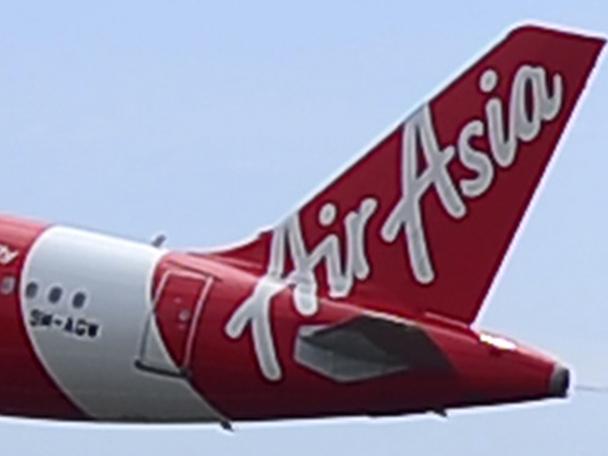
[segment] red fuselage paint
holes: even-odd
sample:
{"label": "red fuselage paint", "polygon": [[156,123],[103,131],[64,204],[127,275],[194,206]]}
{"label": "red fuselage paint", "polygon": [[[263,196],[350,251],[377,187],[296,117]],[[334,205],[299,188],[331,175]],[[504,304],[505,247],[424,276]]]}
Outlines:
{"label": "red fuselage paint", "polygon": [[[384,415],[433,410],[477,404],[521,401],[542,398],[550,394],[548,389],[555,362],[544,356],[521,348],[511,351],[500,352],[480,341],[479,336],[468,328],[434,320],[423,316],[404,313],[399,316],[418,322],[448,357],[452,368],[451,372],[406,372],[369,381],[345,385],[330,381],[298,364],[292,356],[301,318],[294,310],[292,292],[288,289],[275,298],[272,318],[275,328],[279,357],[285,361],[285,376],[278,384],[265,380],[252,360],[255,356],[252,343],[237,343],[228,339],[223,329],[236,306],[251,292],[259,277],[224,264],[214,259],[173,252],[164,257],[157,270],[155,284],[171,269],[177,274],[192,273],[214,278],[214,283],[203,305],[202,315],[196,324],[194,345],[190,365],[184,366],[193,385],[219,410],[232,419],[254,420],[259,419],[298,418],[350,415]],[[183,359],[182,351],[184,334],[191,330],[179,317],[180,311],[175,305],[170,316],[159,321],[162,333],[171,353],[178,359]],[[321,310],[307,325],[331,325],[347,321],[363,312],[361,307],[325,300]],[[191,297],[199,293],[201,286],[194,282],[189,289],[181,289],[183,307],[190,310]]]}
{"label": "red fuselage paint", "polygon": [[207,253],[178,252],[87,231],[0,217],[0,413],[27,417],[116,422],[220,422],[226,427],[230,421],[363,415],[393,415],[566,396],[570,373],[553,359],[500,336],[475,331],[471,327],[500,270],[602,48],[604,39],[537,26],[518,26],[446,88],[392,130],[355,163],[281,223],[245,245]]}
{"label": "red fuselage paint", "polygon": [[0,240],[5,246],[18,253],[14,260],[7,264],[0,264],[0,279],[8,284],[14,282],[11,290],[0,294],[0,373],[0,410],[2,414],[46,418],[79,419],[86,418],[68,399],[52,380],[39,361],[27,336],[21,314],[18,292],[21,286],[21,273],[24,261],[35,239],[46,229],[46,225],[5,216],[0,218]]}
{"label": "red fuselage paint", "polygon": [[[521,401],[552,396],[549,387],[555,362],[538,354],[521,349],[501,352],[481,342],[478,335],[465,327],[454,325],[421,315],[404,314],[399,316],[418,323],[450,360],[450,372],[405,372],[362,382],[343,384],[330,380],[298,364],[292,356],[301,318],[293,308],[291,290],[286,290],[275,298],[273,313],[279,355],[284,361],[284,378],[278,383],[266,381],[252,360],[255,356],[252,344],[235,341],[225,336],[224,327],[234,309],[252,289],[259,278],[251,269],[243,270],[216,258],[175,252],[162,255],[154,270],[154,279],[149,293],[150,303],[156,298],[156,310],[153,315],[167,350],[178,369],[171,372],[138,370],[135,364],[138,353],[132,352],[133,370],[142,376],[157,376],[160,381],[187,383],[212,406],[218,417],[234,420],[257,420],[354,415],[385,415],[417,412],[480,404]],[[7,217],[0,219],[0,236],[4,243],[19,255],[8,265],[2,266],[1,280],[15,278],[14,290],[2,296],[2,352],[0,359],[3,375],[0,384],[0,413],[28,417],[60,419],[101,419],[79,408],[78,400],[71,401],[75,391],[63,391],[61,372],[46,372],[54,367],[42,358],[44,354],[33,346],[25,329],[19,290],[24,290],[23,265],[35,240],[48,228],[44,225]],[[321,311],[306,324],[317,325],[339,324],[361,314],[363,307],[325,300]],[[90,370],[92,366],[77,345],[95,343],[74,338],[73,365],[74,370]],[[103,321],[102,336],[109,326],[120,325],[123,315],[118,311],[111,317],[116,321]],[[133,410],[126,421],[149,421],[139,410]],[[109,276],[102,279],[110,288],[122,278]],[[102,398],[115,392],[99,390],[91,392]],[[188,415],[174,417],[175,422],[191,421]],[[98,375],[104,375],[104,365],[97,365]],[[47,328],[37,328],[32,331],[52,331]],[[213,415],[200,421],[214,420]],[[110,421],[120,421],[119,415]]]}

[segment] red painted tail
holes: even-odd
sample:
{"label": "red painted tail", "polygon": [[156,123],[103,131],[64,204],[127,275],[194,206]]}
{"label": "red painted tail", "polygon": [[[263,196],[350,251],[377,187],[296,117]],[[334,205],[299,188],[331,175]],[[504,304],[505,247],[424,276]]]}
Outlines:
{"label": "red painted tail", "polygon": [[447,87],[407,119],[325,189],[277,228],[248,246],[217,255],[244,265],[261,264],[267,275],[295,288],[296,306],[303,313],[315,311],[312,296],[316,294],[392,312],[428,312],[469,324],[475,319],[558,142],[600,52],[605,40],[534,26],[518,27]]}

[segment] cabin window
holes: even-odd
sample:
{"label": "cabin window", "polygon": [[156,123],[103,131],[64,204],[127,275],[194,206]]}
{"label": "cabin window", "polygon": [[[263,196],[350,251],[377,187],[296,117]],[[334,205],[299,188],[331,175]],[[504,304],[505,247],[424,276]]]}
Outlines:
{"label": "cabin window", "polygon": [[25,290],[25,294],[28,299],[34,299],[36,296],[38,292],[38,285],[37,283],[33,281],[28,283]]}
{"label": "cabin window", "polygon": [[62,288],[58,286],[53,286],[49,291],[48,296],[48,301],[54,304],[58,302],[59,302],[62,296]]}
{"label": "cabin window", "polygon": [[14,289],[15,289],[16,281],[15,277],[11,276],[7,276],[2,279],[2,281],[0,284],[0,294],[4,295],[8,295],[12,293],[13,293]]}
{"label": "cabin window", "polygon": [[75,309],[79,309],[83,308],[86,302],[86,295],[83,291],[78,291],[73,295],[72,300],[72,305]]}

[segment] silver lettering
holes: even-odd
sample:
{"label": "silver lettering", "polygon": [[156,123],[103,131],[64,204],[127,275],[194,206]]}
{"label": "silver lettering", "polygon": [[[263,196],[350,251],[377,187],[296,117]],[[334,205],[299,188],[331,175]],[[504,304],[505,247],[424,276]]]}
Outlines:
{"label": "silver lettering", "polygon": [[[421,284],[431,284],[435,278],[435,270],[427,238],[422,207],[423,198],[431,189],[435,191],[447,216],[456,219],[464,218],[468,210],[464,200],[482,196],[489,191],[496,175],[492,159],[502,168],[510,167],[516,159],[520,143],[533,142],[540,134],[544,123],[554,120],[563,108],[564,84],[561,74],[553,74],[550,91],[545,68],[523,64],[515,74],[506,111],[499,96],[491,96],[500,84],[500,75],[492,68],[485,70],[478,80],[478,89],[491,97],[485,104],[485,118],[471,120],[462,127],[454,145],[443,146],[439,143],[430,107],[426,104],[402,126],[400,195],[378,233],[386,243],[395,243],[402,233],[413,277]],[[310,252],[305,244],[299,214],[295,214],[273,231],[267,273],[259,280],[250,296],[239,305],[224,328],[229,338],[238,339],[250,328],[258,363],[265,378],[274,382],[282,378],[282,370],[278,358],[271,323],[270,312],[273,298],[289,287],[293,287],[294,307],[303,318],[315,315],[319,309],[316,269],[323,263],[326,269],[329,296],[335,299],[349,297],[357,281],[366,281],[372,272],[367,250],[368,225],[378,206],[377,198],[367,197],[361,201],[358,208],[346,214],[341,221],[346,232],[344,241],[336,234],[328,233]],[[329,228],[338,221],[338,208],[334,202],[326,202],[316,215],[319,227]],[[475,176],[462,178],[456,184],[448,167],[456,157],[467,170],[474,172]],[[476,149],[472,143],[485,135],[489,145],[489,152]],[[11,257],[0,248],[0,260]],[[424,168],[419,172],[419,157],[424,158]],[[286,271],[286,264],[293,264],[293,271]],[[346,248],[346,255],[342,256],[342,248]]]}
{"label": "silver lettering", "polygon": [[485,193],[492,183],[494,176],[494,169],[490,158],[487,153],[475,149],[471,144],[471,140],[476,137],[483,137],[485,128],[484,125],[480,120],[475,120],[470,122],[464,127],[459,136],[458,143],[458,148],[459,158],[462,164],[468,169],[477,173],[476,178],[462,179],[460,182],[460,188],[462,192],[466,197],[471,198],[477,197]]}
{"label": "silver lettering", "polygon": [[[430,188],[434,187],[447,214],[456,220],[466,215],[466,207],[455,188],[448,166],[454,155],[454,146],[449,145],[442,149],[439,145],[429,105],[425,105],[403,127],[401,198],[382,227],[381,235],[385,242],[392,244],[403,231],[412,272],[418,283],[429,284],[435,279],[435,271],[431,260],[420,201]],[[505,132],[502,102],[498,97],[491,98],[486,104],[486,114],[488,125],[488,137],[494,159],[502,168],[512,165],[518,151],[519,141],[529,142],[537,138],[544,122],[554,119],[561,109],[563,93],[562,77],[557,73],[553,78],[553,94],[549,95],[544,68],[523,65],[516,73],[511,93],[509,111],[509,130]],[[464,196],[470,198],[481,196],[488,191],[494,178],[494,170],[489,157],[471,146],[471,138],[483,136],[485,128],[481,120],[474,119],[463,127],[459,135],[457,146],[459,159],[465,168],[478,172],[474,179],[463,179],[458,183]],[[498,85],[500,80],[497,72],[491,69],[484,71],[478,83],[482,92],[491,93]],[[418,177],[418,137],[427,166]],[[528,89],[532,98],[526,100]]]}
{"label": "silver lettering", "polygon": [[[518,70],[515,76],[510,97],[509,112],[508,132],[504,131],[507,127],[503,119],[503,110],[502,101],[496,97],[490,99],[486,105],[486,114],[489,131],[489,140],[492,153],[498,165],[504,168],[509,167],[513,162],[516,156],[519,140],[526,143],[533,141],[540,133],[542,122],[548,122],[554,119],[560,111],[563,103],[563,78],[558,73],[553,76],[553,93],[549,94],[545,69],[541,67],[534,67],[527,65],[523,65]],[[528,103],[526,94],[529,89],[531,96]]]}
{"label": "silver lettering", "polygon": [[[310,253],[306,250],[298,214],[291,217],[273,231],[270,259],[266,274],[257,284],[252,295],[239,306],[226,325],[225,332],[233,340],[241,337],[247,326],[251,326],[254,347],[260,368],[266,379],[273,381],[281,380],[282,372],[277,356],[270,318],[270,311],[272,299],[289,286],[294,286],[294,304],[297,312],[306,317],[314,316],[319,310],[315,270],[321,263],[325,262],[330,297],[337,298],[349,296],[356,279],[362,281],[366,279],[371,271],[365,250],[366,228],[377,207],[377,201],[371,197],[362,201],[358,209],[347,214],[344,219],[346,234],[346,263],[343,267],[340,252],[340,240],[336,234],[328,234]],[[333,203],[328,203],[320,210],[318,220],[321,226],[328,226],[336,219],[337,209]],[[287,250],[294,265],[293,271],[285,273]]]}
{"label": "silver lettering", "polygon": [[[462,218],[466,212],[466,207],[457,191],[447,168],[455,153],[453,145],[440,151],[429,107],[426,105],[406,123],[403,129],[401,198],[382,227],[381,236],[386,243],[393,243],[400,233],[404,231],[406,247],[409,253],[410,264],[415,277],[421,283],[427,284],[434,280],[435,274],[430,259],[420,206],[422,198],[429,189],[434,186],[446,211],[454,218]],[[420,136],[422,151],[428,167],[418,176],[418,137]]]}

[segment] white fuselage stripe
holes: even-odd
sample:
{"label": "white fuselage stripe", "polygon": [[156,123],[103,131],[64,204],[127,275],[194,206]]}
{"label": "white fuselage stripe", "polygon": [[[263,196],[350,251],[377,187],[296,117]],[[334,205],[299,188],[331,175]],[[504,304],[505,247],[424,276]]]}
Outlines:
{"label": "white fuselage stripe", "polygon": [[[213,421],[218,416],[186,379],[168,377],[140,370],[135,366],[145,327],[148,326],[147,347],[166,365],[177,369],[164,344],[155,321],[151,320],[153,305],[150,291],[156,266],[165,251],[151,246],[65,227],[51,227],[35,241],[25,263],[21,282],[20,297],[25,327],[38,357],[50,375],[68,397],[86,413],[95,419],[125,421]],[[84,303],[81,307],[75,297],[78,292],[84,294]]]}

